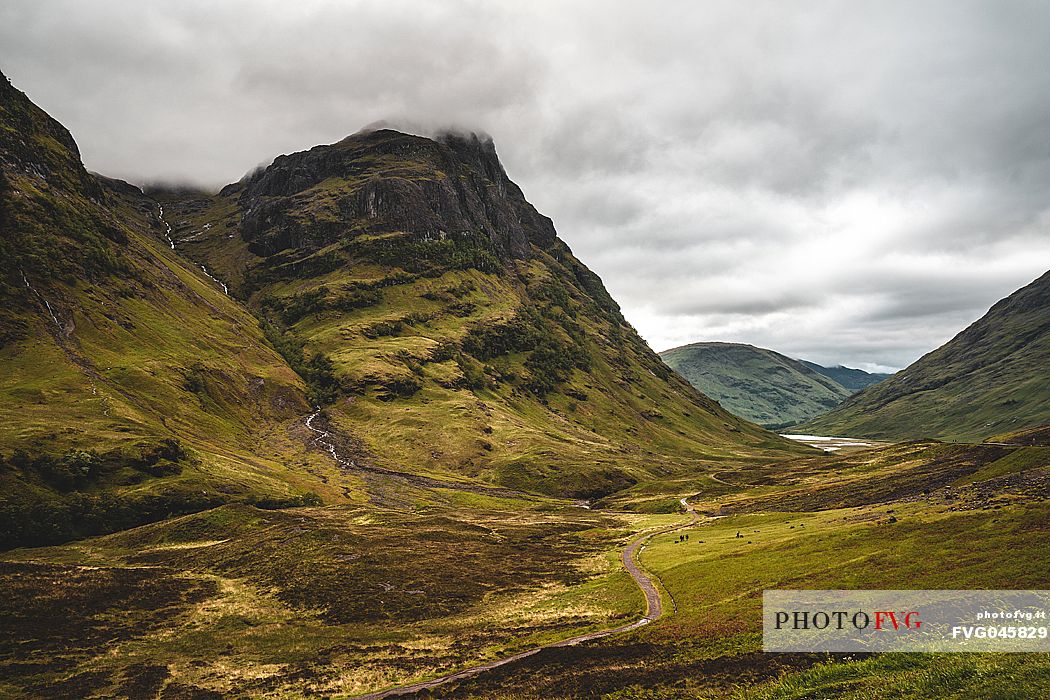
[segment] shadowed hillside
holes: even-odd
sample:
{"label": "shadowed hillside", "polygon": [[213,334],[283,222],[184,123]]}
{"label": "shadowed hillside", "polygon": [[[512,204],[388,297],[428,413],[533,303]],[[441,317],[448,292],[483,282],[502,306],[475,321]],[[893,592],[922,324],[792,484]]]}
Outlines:
{"label": "shadowed hillside", "polygon": [[303,382],[266,341],[254,317],[191,264],[177,256],[157,233],[156,205],[133,186],[86,173],[70,133],[0,76],[0,315],[0,483],[0,546],[59,540],[136,525],[142,522],[233,501],[295,504],[341,493],[318,476],[336,470],[308,454],[302,441],[290,438],[283,427],[309,411]]}

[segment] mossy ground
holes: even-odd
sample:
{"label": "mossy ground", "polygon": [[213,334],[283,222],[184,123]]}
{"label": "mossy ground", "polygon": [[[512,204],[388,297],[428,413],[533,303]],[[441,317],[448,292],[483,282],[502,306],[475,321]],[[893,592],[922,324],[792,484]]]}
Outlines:
{"label": "mossy ground", "polygon": [[517,501],[515,511],[426,507],[406,512],[357,507],[304,508],[275,512],[234,505],[67,546],[8,552],[0,568],[5,590],[1,693],[48,697],[135,695],[148,668],[154,693],[185,688],[244,697],[294,697],[322,694],[351,694],[435,675],[467,664],[635,618],[643,612],[641,596],[619,564],[617,550],[637,525],[634,518]]}
{"label": "mossy ground", "polygon": [[[0,566],[6,589],[2,692],[43,697],[175,697],[211,692],[240,697],[293,697],[352,694],[428,677],[592,629],[610,627],[641,615],[643,600],[618,562],[618,553],[634,533],[683,521],[683,514],[587,510],[554,500],[417,487],[404,492],[398,508],[364,505],[267,511],[233,505],[59,547],[11,551]],[[990,447],[914,443],[767,465],[720,464],[717,471],[637,487],[623,497],[623,506],[688,498],[703,513],[730,513],[650,541],[640,560],[663,584],[667,607],[677,612],[633,633],[570,648],[550,649],[526,660],[432,692],[439,697],[502,698],[579,698],[1038,697],[1050,684],[1050,660],[1044,655],[891,655],[868,657],[761,653],[760,596],[765,588],[1044,588],[1050,547],[1045,454],[1023,446],[981,458]],[[915,476],[924,467],[938,486],[925,487]],[[903,487],[888,493],[882,485],[897,478]]]}

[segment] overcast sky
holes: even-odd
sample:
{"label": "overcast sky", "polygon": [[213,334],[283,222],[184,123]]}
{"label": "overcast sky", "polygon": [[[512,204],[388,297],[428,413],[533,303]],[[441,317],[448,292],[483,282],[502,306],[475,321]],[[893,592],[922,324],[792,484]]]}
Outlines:
{"label": "overcast sky", "polygon": [[826,364],[899,369],[949,339],[997,300],[1050,269],[1050,4],[1043,2],[659,2],[540,2],[446,1],[308,2],[9,0],[0,5],[0,71],[71,130],[90,169],[136,182],[176,180],[219,186],[277,155],[335,141],[379,119],[426,129],[450,126],[490,133],[509,173],[585,263],[599,273],[629,319],[657,351],[701,339],[747,342]]}

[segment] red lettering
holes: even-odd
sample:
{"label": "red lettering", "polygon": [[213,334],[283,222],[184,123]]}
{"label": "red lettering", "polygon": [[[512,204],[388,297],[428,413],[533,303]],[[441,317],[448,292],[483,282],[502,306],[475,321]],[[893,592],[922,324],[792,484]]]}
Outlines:
{"label": "red lettering", "polygon": [[875,617],[876,621],[875,628],[878,632],[884,630],[883,622],[888,618],[894,630],[899,630],[899,624],[895,612],[891,611],[875,611]]}

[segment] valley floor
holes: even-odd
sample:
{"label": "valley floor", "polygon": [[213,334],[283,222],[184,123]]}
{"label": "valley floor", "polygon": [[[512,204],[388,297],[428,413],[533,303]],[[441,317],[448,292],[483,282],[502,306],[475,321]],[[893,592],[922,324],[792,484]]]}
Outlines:
{"label": "valley floor", "polygon": [[[406,493],[395,508],[370,505],[262,510],[246,506],[227,506],[69,545],[6,552],[0,563],[0,696],[170,698],[355,696],[439,677],[488,662],[494,668],[415,693],[419,697],[494,698],[1034,698],[1050,696],[1050,657],[1036,654],[892,654],[864,657],[762,653],[760,626],[761,592],[768,588],[1046,588],[1050,555],[1050,447],[917,442],[761,465],[703,464],[693,477],[637,486],[586,509],[567,501],[420,488]],[[646,614],[646,602],[620,557],[632,541],[645,574],[659,582],[665,614],[644,627],[632,624]],[[623,632],[564,647],[557,642],[617,627]],[[682,498],[701,515],[684,530],[659,532],[688,522]],[[497,667],[491,662],[550,644],[554,646]],[[638,537],[655,533],[643,549]]]}

